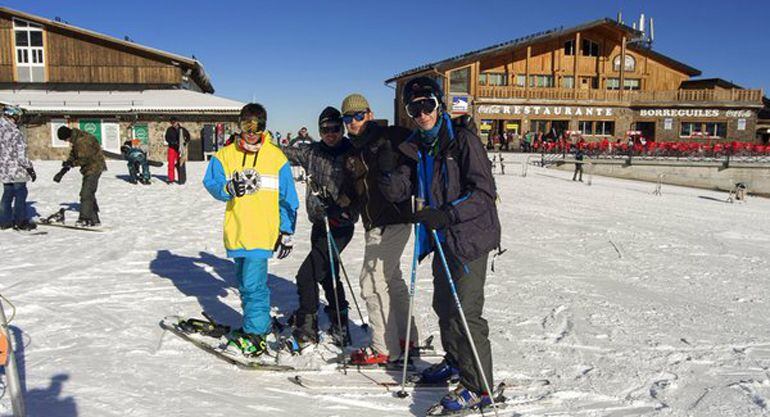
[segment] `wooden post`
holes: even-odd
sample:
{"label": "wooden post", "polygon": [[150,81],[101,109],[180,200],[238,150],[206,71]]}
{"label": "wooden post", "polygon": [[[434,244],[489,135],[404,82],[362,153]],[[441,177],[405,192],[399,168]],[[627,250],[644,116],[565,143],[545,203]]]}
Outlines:
{"label": "wooden post", "polygon": [[624,96],[625,67],[626,47],[627,39],[625,34],[623,34],[621,42],[621,47],[620,70],[620,81],[619,79],[620,87],[619,85],[620,91],[620,99],[622,100]]}
{"label": "wooden post", "polygon": [[529,92],[530,76],[530,66],[531,50],[531,46],[527,46],[526,54],[525,71],[525,95],[527,98],[529,97],[528,92]]}
{"label": "wooden post", "polygon": [[578,74],[579,72],[579,58],[581,49],[580,44],[580,32],[577,32],[576,34],[573,58],[574,58],[573,67],[573,90],[574,98],[577,98],[577,93],[579,82]]}

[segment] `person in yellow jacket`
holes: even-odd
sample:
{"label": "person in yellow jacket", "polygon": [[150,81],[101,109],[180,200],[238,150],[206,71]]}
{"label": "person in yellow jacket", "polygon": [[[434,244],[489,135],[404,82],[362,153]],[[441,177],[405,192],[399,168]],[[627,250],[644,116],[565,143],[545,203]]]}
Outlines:
{"label": "person in yellow jacket", "polygon": [[289,255],[293,247],[292,238],[295,228],[297,211],[299,204],[290,165],[281,150],[271,143],[270,135],[266,129],[267,114],[263,106],[252,102],[242,108],[239,119],[241,131],[230,144],[219,150],[208,166],[203,182],[204,186],[213,197],[227,203],[224,222],[224,244],[229,258],[234,258],[243,312],[243,327],[231,333],[229,344],[239,349],[247,356],[258,356],[266,352],[266,337],[271,329],[270,304],[270,293],[267,283],[267,262],[276,251],[278,260]]}

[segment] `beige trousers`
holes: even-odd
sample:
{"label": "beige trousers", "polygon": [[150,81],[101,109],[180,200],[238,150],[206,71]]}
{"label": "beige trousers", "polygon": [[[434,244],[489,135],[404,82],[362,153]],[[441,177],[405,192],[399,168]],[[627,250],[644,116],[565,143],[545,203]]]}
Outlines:
{"label": "beige trousers", "polygon": [[[365,249],[363,266],[360,278],[361,294],[367,308],[369,324],[372,334],[371,347],[378,352],[389,355],[393,360],[401,354],[401,340],[405,341],[409,301],[407,284],[403,278],[400,266],[402,256],[411,232],[411,224],[398,224],[373,229],[365,233]],[[419,340],[415,323],[413,318],[410,338],[413,342]]]}

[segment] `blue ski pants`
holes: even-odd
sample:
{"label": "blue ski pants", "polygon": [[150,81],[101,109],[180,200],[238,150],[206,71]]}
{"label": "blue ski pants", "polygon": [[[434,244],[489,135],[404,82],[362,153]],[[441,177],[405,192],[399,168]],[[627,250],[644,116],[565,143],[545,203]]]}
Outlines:
{"label": "blue ski pants", "polygon": [[3,193],[0,208],[0,223],[14,223],[18,224],[26,220],[26,202],[28,194],[27,184],[23,182],[21,183],[7,183],[3,184]]}
{"label": "blue ski pants", "polygon": [[269,259],[240,257],[235,259],[236,276],[238,280],[243,314],[243,328],[244,332],[264,335],[270,331],[271,327],[270,306],[270,291],[267,282],[268,275],[267,268]]}

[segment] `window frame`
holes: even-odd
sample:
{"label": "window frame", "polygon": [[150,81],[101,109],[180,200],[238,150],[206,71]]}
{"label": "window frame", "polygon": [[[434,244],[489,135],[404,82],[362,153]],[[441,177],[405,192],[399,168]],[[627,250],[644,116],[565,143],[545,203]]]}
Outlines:
{"label": "window frame", "polygon": [[[707,134],[709,138],[716,139],[723,139],[727,137],[727,122],[725,121],[686,120],[680,121],[679,138],[692,138],[696,133]],[[689,132],[685,134],[684,129],[686,125],[690,127]],[[709,125],[713,125],[714,130],[709,132]],[[698,130],[692,128],[697,126]],[[723,135],[719,134],[723,132]]]}
{"label": "window frame", "polygon": [[[588,38],[581,39],[580,52],[580,56],[589,57],[599,57],[601,54],[601,49],[599,43],[596,42]],[[588,49],[588,53],[586,53],[586,49],[585,47],[587,43]]]}
{"label": "window frame", "polygon": [[564,55],[567,56],[575,56],[575,41],[574,39],[570,39],[566,41],[565,41],[563,46],[564,50]]}
{"label": "window frame", "polygon": [[[13,18],[12,23],[14,54],[14,62],[16,70],[14,74],[15,81],[19,82],[30,83],[46,82],[46,61],[45,48],[46,38],[43,26],[38,24],[21,19]],[[41,46],[32,46],[32,33],[39,33]],[[26,39],[26,45],[18,45],[19,37],[22,32]],[[27,71],[28,80],[22,80],[22,71]],[[42,75],[40,79],[34,75],[42,68]]]}
{"label": "window frame", "polygon": [[[471,86],[471,78],[472,74],[470,65],[465,67],[459,68],[450,71],[449,76],[449,89],[450,94],[470,94]],[[467,74],[465,85],[465,91],[455,90],[453,86],[452,77],[457,74],[462,72],[466,72]]]}

